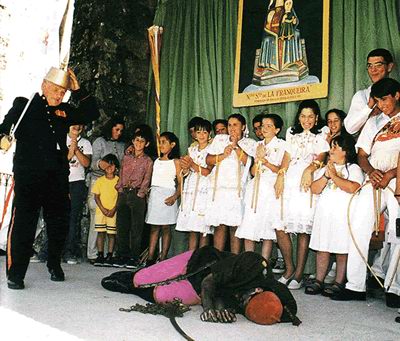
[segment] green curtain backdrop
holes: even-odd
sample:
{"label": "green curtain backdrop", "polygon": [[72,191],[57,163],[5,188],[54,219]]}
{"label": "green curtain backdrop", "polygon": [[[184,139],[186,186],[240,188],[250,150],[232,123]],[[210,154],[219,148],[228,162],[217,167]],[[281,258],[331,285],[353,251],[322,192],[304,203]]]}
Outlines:
{"label": "green curtain backdrop", "polygon": [[[242,108],[232,108],[232,101],[238,5],[238,0],[165,0],[159,2],[154,24],[164,27],[161,51],[161,130],[173,131],[181,140],[182,153],[186,150],[188,141],[187,122],[192,116],[201,116],[210,120],[225,117],[234,112],[240,112],[249,120],[262,111],[280,114],[285,122],[284,130],[291,125],[299,102],[292,102],[283,104]],[[389,49],[393,53],[396,61],[400,59],[400,38],[396,4],[396,0],[345,0],[331,1],[330,18],[330,59],[329,94],[327,98],[318,100],[323,113],[330,108],[336,107],[347,112],[352,97],[356,90],[367,87],[369,80],[366,70],[366,56],[370,50],[380,47]],[[154,97],[149,90],[148,104],[149,112],[149,122],[153,124],[154,112]],[[399,80],[399,67],[397,66],[390,76]]]}

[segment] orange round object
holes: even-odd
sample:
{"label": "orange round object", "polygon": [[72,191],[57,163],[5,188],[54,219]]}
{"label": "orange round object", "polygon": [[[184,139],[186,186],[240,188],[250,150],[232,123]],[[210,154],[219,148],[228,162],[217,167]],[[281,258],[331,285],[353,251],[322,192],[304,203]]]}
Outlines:
{"label": "orange round object", "polygon": [[250,300],[245,309],[245,316],[250,320],[258,324],[267,325],[271,325],[281,321],[280,320],[283,311],[283,307],[281,302],[277,295],[272,292],[268,291],[264,291],[264,292],[257,294],[252,298]]}

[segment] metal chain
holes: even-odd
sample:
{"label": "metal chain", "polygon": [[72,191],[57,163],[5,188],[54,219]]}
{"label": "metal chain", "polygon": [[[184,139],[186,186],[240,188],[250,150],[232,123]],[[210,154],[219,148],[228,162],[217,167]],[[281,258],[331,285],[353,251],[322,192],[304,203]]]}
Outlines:
{"label": "metal chain", "polygon": [[120,308],[119,311],[124,312],[130,312],[134,311],[139,312],[144,314],[161,315],[169,318],[174,317],[183,317],[184,313],[190,310],[190,307],[182,302],[182,300],[175,298],[172,302],[162,303],[164,304],[158,303],[147,303],[146,305],[138,304],[138,303],[134,305],[129,308]]}

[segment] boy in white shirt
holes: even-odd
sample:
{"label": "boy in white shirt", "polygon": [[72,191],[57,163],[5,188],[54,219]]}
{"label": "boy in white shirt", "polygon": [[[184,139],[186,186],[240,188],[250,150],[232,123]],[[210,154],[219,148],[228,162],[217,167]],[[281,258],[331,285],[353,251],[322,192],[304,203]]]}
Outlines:
{"label": "boy in white shirt", "polygon": [[[371,87],[371,94],[376,102],[381,114],[368,119],[357,142],[359,165],[366,174],[368,183],[361,190],[355,202],[351,208],[351,229],[355,242],[351,243],[348,256],[346,289],[331,299],[343,301],[366,299],[366,266],[365,261],[368,255],[369,244],[376,217],[376,209],[380,213],[387,210],[388,214],[388,223],[386,227],[386,241],[391,244],[389,264],[384,286],[386,290],[386,306],[400,308],[400,276],[394,276],[395,280],[392,281],[393,275],[397,271],[400,248],[400,238],[395,235],[395,223],[398,213],[398,204],[392,192],[396,187],[397,166],[400,147],[400,83],[390,78],[383,78]],[[379,192],[374,195],[374,191]]]}
{"label": "boy in white shirt", "polygon": [[69,167],[70,172],[69,177],[69,186],[71,205],[69,228],[68,235],[66,241],[64,253],[64,260],[69,264],[78,264],[78,259],[81,255],[80,244],[80,233],[81,229],[80,223],[82,211],[87,195],[87,189],[85,181],[85,170],[90,164],[90,160],[92,153],[92,147],[90,142],[81,136],[83,129],[83,125],[74,125],[70,127],[67,137],[67,140]]}

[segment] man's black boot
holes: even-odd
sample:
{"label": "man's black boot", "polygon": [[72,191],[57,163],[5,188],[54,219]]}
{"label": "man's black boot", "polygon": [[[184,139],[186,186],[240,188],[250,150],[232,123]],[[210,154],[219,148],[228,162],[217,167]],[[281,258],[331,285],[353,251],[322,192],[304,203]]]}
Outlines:
{"label": "man's black boot", "polygon": [[340,301],[349,301],[353,300],[360,301],[365,301],[366,299],[366,292],[359,292],[347,289],[345,289],[341,291],[336,295],[329,297],[333,300]]}
{"label": "man's black boot", "polygon": [[60,265],[56,266],[48,267],[50,275],[51,275],[50,279],[53,281],[60,282],[65,280],[65,275]]}
{"label": "man's black boot", "polygon": [[21,290],[25,288],[23,280],[14,280],[8,279],[7,281],[7,285],[9,289],[20,290]]}
{"label": "man's black boot", "polygon": [[400,296],[393,293],[387,293],[389,292],[385,293],[386,301],[386,306],[393,308],[400,308]]}

